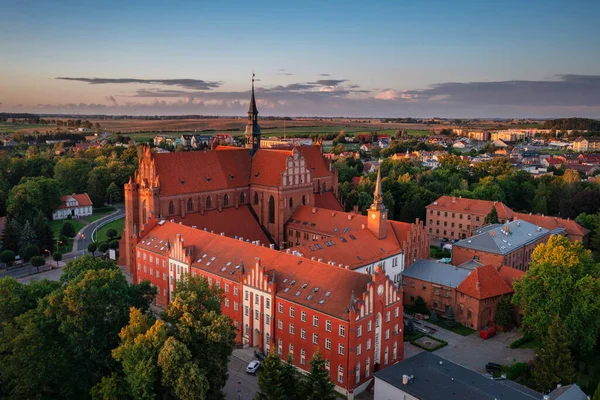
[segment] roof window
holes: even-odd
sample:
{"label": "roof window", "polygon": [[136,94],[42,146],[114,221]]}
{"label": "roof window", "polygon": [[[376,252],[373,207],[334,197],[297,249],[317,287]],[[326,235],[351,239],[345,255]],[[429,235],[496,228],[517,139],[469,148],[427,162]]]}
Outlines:
{"label": "roof window", "polygon": [[314,293],[318,292],[319,288],[318,287],[314,287],[316,288],[313,288],[313,293]]}
{"label": "roof window", "polygon": [[313,223],[312,223],[311,222],[310,227],[313,227],[317,224]]}
{"label": "roof window", "polygon": [[324,304],[325,300],[326,299],[321,299],[319,302],[319,304]]}
{"label": "roof window", "polygon": [[312,293],[311,295],[309,295],[307,296],[307,300],[311,300],[313,297]]}
{"label": "roof window", "polygon": [[320,250],[324,248],[319,244],[317,244],[319,243],[315,244],[315,247]]}
{"label": "roof window", "polygon": [[297,281],[293,280],[290,282],[290,286],[295,284],[295,282]]}
{"label": "roof window", "polygon": [[305,289],[308,285],[309,284],[305,283],[302,285],[302,289]]}
{"label": "roof window", "polygon": [[343,237],[341,237],[339,238],[342,243],[347,243],[347,240]]}
{"label": "roof window", "polygon": [[353,240],[357,240],[355,236],[351,234],[348,236]]}
{"label": "roof window", "polygon": [[328,297],[332,294],[331,293],[329,290],[328,292],[326,292],[325,296]]}
{"label": "roof window", "polygon": [[343,232],[345,234],[346,234],[350,231],[350,227],[346,227]]}
{"label": "roof window", "polygon": [[301,291],[297,291],[295,295],[298,297],[301,293]]}

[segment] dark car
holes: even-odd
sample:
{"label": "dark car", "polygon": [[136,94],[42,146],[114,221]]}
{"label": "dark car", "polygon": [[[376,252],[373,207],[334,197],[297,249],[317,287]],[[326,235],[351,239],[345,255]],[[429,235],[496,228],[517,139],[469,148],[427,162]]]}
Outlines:
{"label": "dark car", "polygon": [[486,364],[486,371],[491,374],[497,373],[501,371],[501,365],[494,363],[489,362],[489,363]]}

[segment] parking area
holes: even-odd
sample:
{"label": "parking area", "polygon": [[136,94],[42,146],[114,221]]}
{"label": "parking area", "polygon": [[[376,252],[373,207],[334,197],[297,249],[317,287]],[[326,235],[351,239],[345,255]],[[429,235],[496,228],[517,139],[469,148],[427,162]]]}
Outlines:
{"label": "parking area", "polygon": [[258,391],[258,379],[257,375],[251,375],[246,373],[245,371],[248,364],[254,357],[248,352],[244,350],[235,350],[228,365],[228,370],[229,378],[223,390],[227,400],[249,400],[253,399]]}

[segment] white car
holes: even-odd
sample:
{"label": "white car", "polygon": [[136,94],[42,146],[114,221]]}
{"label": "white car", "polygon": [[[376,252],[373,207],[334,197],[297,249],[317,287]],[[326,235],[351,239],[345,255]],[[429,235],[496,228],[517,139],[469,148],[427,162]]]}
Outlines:
{"label": "white car", "polygon": [[260,361],[258,361],[254,360],[249,363],[246,369],[246,372],[250,374],[255,374],[259,368],[261,364]]}

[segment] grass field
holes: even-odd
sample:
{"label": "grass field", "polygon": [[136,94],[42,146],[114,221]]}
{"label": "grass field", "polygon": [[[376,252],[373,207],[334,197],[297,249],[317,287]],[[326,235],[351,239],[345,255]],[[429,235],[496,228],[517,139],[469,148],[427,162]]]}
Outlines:
{"label": "grass field", "polygon": [[414,137],[429,136],[431,133],[431,131],[427,130],[422,130],[408,129],[407,132],[408,135]]}
{"label": "grass field", "polygon": [[111,214],[116,211],[116,208],[112,207],[112,210],[108,210],[101,212],[97,212],[99,213],[94,212],[92,216],[86,217],[85,220],[89,223],[93,222],[107,215]]}
{"label": "grass field", "polygon": [[[66,222],[70,222],[73,226],[76,232],[79,232],[85,225],[84,223],[76,220],[59,220],[55,221],[51,221],[49,224],[54,233],[54,238],[55,242],[58,239],[62,225]],[[62,242],[59,246],[59,250],[63,253],[71,252],[73,244],[73,239],[70,237],[66,243]]]}
{"label": "grass field", "polygon": [[96,231],[95,240],[99,243],[107,240],[108,238],[106,234],[109,229],[116,229],[118,233],[119,238],[124,227],[124,218],[119,218],[121,219],[116,220],[105,225]]}
{"label": "grass field", "polygon": [[463,325],[457,322],[454,326],[450,328],[446,324],[444,319],[440,318],[435,322],[430,319],[425,322],[430,323],[451,331],[462,336],[468,336],[475,332],[476,331]]}
{"label": "grass field", "polygon": [[56,127],[52,125],[32,124],[33,125],[24,124],[2,123],[0,123],[0,134],[11,134],[17,131],[27,129],[46,129],[50,128],[53,129]]}

